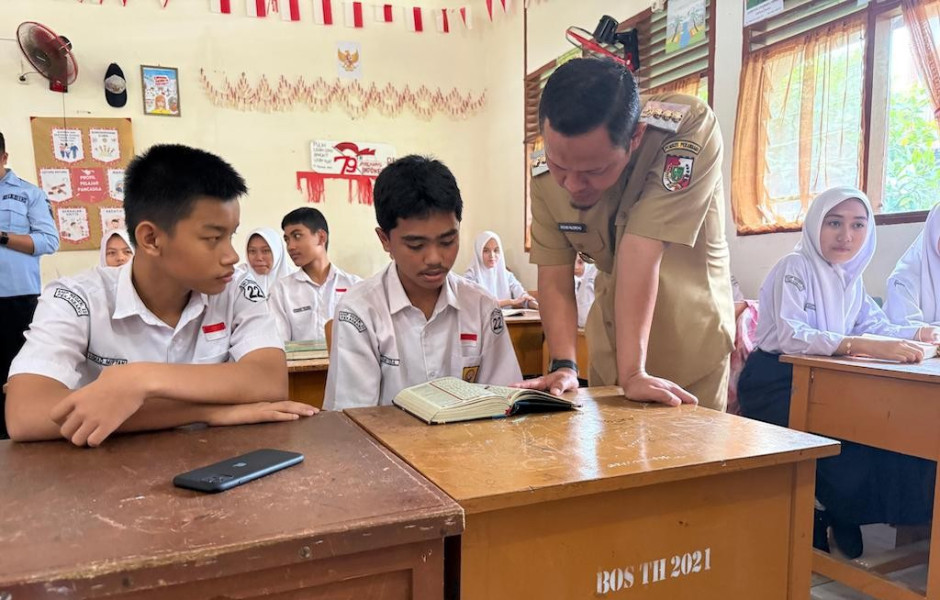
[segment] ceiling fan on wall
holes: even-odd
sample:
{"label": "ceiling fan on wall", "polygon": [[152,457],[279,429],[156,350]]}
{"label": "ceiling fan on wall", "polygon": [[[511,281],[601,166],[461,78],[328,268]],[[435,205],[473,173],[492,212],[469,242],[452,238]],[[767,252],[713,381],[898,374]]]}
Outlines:
{"label": "ceiling fan on wall", "polygon": [[[49,81],[50,90],[64,93],[68,91],[68,86],[75,82],[79,70],[74,56],[71,51],[73,45],[66,37],[58,35],[47,27],[37,22],[28,21],[20,24],[17,29],[17,40],[21,50],[34,69]],[[25,81],[26,73],[19,75],[20,81]]]}
{"label": "ceiling fan on wall", "polygon": [[[620,23],[611,16],[604,15],[600,19],[593,33],[579,27],[571,26],[566,31],[566,39],[572,44],[587,53],[604,58],[609,58],[625,66],[633,72],[639,69],[638,34],[636,29],[620,32],[616,31]],[[623,56],[616,54],[609,49],[610,46],[621,46],[623,50]]]}

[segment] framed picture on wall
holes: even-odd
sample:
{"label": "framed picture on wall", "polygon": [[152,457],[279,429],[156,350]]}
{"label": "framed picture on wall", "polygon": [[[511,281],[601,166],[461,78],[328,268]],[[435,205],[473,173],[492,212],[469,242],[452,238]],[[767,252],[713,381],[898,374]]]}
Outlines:
{"label": "framed picture on wall", "polygon": [[181,116],[181,108],[178,75],[178,69],[171,67],[141,65],[141,74],[144,115],[173,116],[177,117]]}

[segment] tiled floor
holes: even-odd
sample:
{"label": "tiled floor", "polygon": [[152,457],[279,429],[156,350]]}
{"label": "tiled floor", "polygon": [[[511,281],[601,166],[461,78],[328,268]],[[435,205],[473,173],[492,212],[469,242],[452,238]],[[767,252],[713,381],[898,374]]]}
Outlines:
{"label": "tiled floor", "polygon": [[[839,583],[814,575],[813,586],[811,596],[812,600],[871,600],[872,597],[855,591]],[[885,525],[873,525],[862,527],[865,550],[863,557],[870,557],[894,548],[894,529]],[[926,584],[927,572],[926,564],[893,573],[890,578],[899,580],[917,588],[923,589]]]}

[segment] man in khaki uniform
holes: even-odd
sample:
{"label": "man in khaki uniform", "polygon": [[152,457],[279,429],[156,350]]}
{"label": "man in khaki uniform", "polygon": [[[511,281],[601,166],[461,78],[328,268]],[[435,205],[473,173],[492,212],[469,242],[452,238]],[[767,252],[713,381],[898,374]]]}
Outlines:
{"label": "man in khaki uniform", "polygon": [[700,401],[703,406],[723,410],[726,404],[729,358],[733,343],[733,309],[728,249],[725,237],[721,171],[722,143],[716,117],[705,103],[691,96],[666,94],[640,99],[631,73],[610,60],[580,59],[566,63],[551,76],[542,95],[539,117],[549,172],[533,178],[531,190],[533,223],[530,261],[538,265],[542,320],[552,360],[551,373],[528,384],[557,392],[577,387],[575,355],[577,313],[573,285],[573,264],[576,253],[597,266],[596,299],[586,325],[591,364],[590,385],[621,385],[629,398],[672,404]]}

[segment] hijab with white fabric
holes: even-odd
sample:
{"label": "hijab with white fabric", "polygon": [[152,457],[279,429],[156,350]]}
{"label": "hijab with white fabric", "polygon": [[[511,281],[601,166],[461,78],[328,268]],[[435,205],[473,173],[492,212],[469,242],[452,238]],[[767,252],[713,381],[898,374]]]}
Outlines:
{"label": "hijab with white fabric", "polygon": [[119,236],[133,252],[133,247],[130,241],[128,233],[125,229],[115,229],[106,232],[103,236],[100,243],[100,254],[99,263],[101,267],[107,267],[107,243],[115,235]]}
{"label": "hijab with white fabric", "polygon": [[[251,231],[246,239],[246,262],[239,266],[247,273],[251,273],[252,278],[259,284],[266,297],[271,288],[280,278],[290,274],[294,271],[292,263],[289,263],[282,234],[271,228],[260,227]],[[267,274],[258,274],[251,266],[247,256],[247,244],[255,234],[262,237],[271,249],[273,260],[272,266]]]}
{"label": "hijab with white fabric", "polygon": [[[514,298],[511,290],[509,274],[506,268],[502,242],[497,233],[490,231],[484,231],[475,238],[473,262],[466,272],[464,277],[476,283],[484,288],[492,295],[499,300],[505,300]],[[498,260],[496,265],[490,269],[484,264],[482,256],[484,247],[491,239],[495,240],[499,248]]]}
{"label": "hijab with white fabric", "polygon": [[885,305],[885,312],[892,321],[898,324],[927,324],[940,325],[940,248],[940,204],[937,204],[929,213],[923,230],[902,257],[888,280]]}

